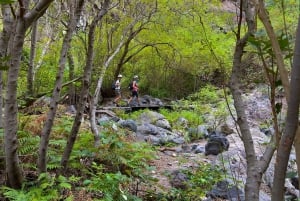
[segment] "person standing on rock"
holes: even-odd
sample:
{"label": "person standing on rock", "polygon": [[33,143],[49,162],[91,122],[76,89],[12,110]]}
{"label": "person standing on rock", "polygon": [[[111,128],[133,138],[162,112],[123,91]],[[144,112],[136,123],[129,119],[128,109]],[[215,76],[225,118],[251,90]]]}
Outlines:
{"label": "person standing on rock", "polygon": [[122,96],[121,95],[121,81],[122,75],[120,74],[117,76],[117,80],[115,82],[115,92],[116,96],[113,102],[115,104],[117,105],[115,106],[119,106],[119,102]]}
{"label": "person standing on rock", "polygon": [[131,95],[129,100],[128,101],[128,105],[130,105],[130,104],[134,97],[137,101],[138,105],[140,105],[140,103],[138,93],[138,89],[139,91],[137,80],[138,82],[138,77],[136,74],[133,78],[133,81],[131,82],[129,87],[131,91]]}

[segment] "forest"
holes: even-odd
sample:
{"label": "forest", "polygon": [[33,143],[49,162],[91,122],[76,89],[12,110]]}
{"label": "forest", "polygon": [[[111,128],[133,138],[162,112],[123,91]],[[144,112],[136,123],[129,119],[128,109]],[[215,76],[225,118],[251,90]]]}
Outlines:
{"label": "forest", "polygon": [[[300,200],[298,176],[300,169],[300,141],[299,116],[300,90],[300,31],[299,2],[294,0],[210,0],[41,0],[0,0],[1,11],[0,32],[0,111],[0,200],[92,200],[115,201],[131,200],[158,201],[236,200],[255,201],[265,201]],[[147,109],[129,112],[124,111],[131,93],[126,86],[138,75],[139,96],[143,102],[160,101],[172,106],[172,111],[162,107],[158,112]],[[205,155],[196,155],[197,160],[192,163],[181,152],[192,146],[189,154],[205,141],[209,143],[214,135],[223,140],[216,145],[220,152],[211,154],[222,164],[215,165],[207,151],[209,145],[205,144]],[[212,195],[214,187],[228,178],[241,193],[235,199]],[[245,176],[240,182],[226,165],[235,160],[244,161]],[[110,86],[122,74],[121,86],[122,96],[120,107],[110,107],[116,93]],[[231,151],[230,136],[237,137],[241,143],[241,151],[237,157],[244,159],[221,158]],[[188,162],[191,168],[166,174],[164,169],[158,170],[159,162],[172,169],[176,160],[179,165]],[[263,143],[258,140],[257,135],[263,128],[271,132]],[[141,141],[137,136],[148,127],[151,132],[155,130],[155,136],[148,135]],[[229,136],[218,135],[219,130],[229,123],[231,132]],[[260,121],[253,122],[254,112],[261,109]],[[178,185],[174,183],[174,173],[184,181]],[[266,182],[265,176],[272,169],[271,182]],[[173,178],[172,182],[161,183],[164,177]],[[263,187],[268,197],[263,199],[261,194]],[[292,180],[294,187],[287,186],[287,182]],[[205,132],[201,130],[205,124],[208,128]],[[226,196],[232,191],[226,189]]]}

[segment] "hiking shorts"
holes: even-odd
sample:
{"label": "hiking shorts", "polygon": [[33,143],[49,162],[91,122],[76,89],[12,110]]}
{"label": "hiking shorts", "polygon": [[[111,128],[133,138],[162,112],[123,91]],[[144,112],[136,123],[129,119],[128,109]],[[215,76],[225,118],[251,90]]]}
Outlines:
{"label": "hiking shorts", "polygon": [[115,93],[117,96],[121,96],[121,90],[120,89],[116,89],[115,92]]}
{"label": "hiking shorts", "polygon": [[132,91],[132,97],[138,97],[138,92],[136,91]]}

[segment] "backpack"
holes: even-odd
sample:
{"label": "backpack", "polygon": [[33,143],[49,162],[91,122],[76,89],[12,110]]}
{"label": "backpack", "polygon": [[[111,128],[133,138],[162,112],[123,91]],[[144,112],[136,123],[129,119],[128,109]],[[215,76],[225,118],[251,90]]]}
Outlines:
{"label": "backpack", "polygon": [[133,89],[133,81],[129,83],[128,88],[131,92]]}
{"label": "backpack", "polygon": [[116,82],[114,81],[112,84],[111,88],[113,89],[111,90],[115,90],[116,86]]}

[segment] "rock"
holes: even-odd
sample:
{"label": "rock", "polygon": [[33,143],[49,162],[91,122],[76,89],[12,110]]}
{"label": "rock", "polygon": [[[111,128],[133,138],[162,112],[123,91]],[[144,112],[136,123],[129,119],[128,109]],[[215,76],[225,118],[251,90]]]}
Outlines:
{"label": "rock", "polygon": [[150,95],[145,95],[141,97],[140,96],[140,101],[144,104],[152,105],[156,105],[160,106],[164,105],[162,101],[160,99],[151,97]]}
{"label": "rock", "polygon": [[137,127],[137,132],[143,135],[158,135],[159,133],[158,127],[157,127],[154,125],[150,123],[146,123],[144,124],[143,124]]}
{"label": "rock", "polygon": [[165,117],[161,114],[157,112],[152,111],[148,111],[146,112],[145,112],[140,115],[138,120],[141,124],[146,123],[150,123],[155,124],[155,122],[161,119],[165,119]]}
{"label": "rock", "polygon": [[221,132],[225,134],[225,135],[229,135],[233,133],[235,131],[233,129],[228,126],[229,125],[225,123],[225,125],[224,123],[221,127]]}
{"label": "rock", "polygon": [[185,142],[184,138],[178,135],[177,134],[163,128],[161,128],[149,123],[145,123],[137,127],[137,131],[136,132],[138,136],[138,139],[145,139],[143,140],[151,143],[154,145],[164,145],[168,143],[170,143],[181,144]]}
{"label": "rock", "polygon": [[205,155],[211,155],[209,154],[216,155],[217,155],[225,150],[228,150],[229,146],[229,142],[227,138],[221,134],[215,132],[209,136],[209,139],[206,145],[205,146]]}
{"label": "rock", "polygon": [[69,105],[68,107],[67,105],[66,112],[66,113],[70,114],[75,115],[77,111],[74,105]]}
{"label": "rock", "polygon": [[233,184],[229,184],[229,182],[225,180],[221,181],[219,181],[213,188],[210,192],[207,193],[207,196],[211,198],[219,198],[228,200],[233,201],[241,201],[245,200],[244,196],[243,191]]}
{"label": "rock", "polygon": [[205,147],[198,145],[193,145],[192,148],[192,152],[196,154],[201,153],[205,153]]}
{"label": "rock", "polygon": [[98,125],[102,125],[110,121],[110,118],[106,116],[103,116],[97,119],[97,121]]}
{"label": "rock", "polygon": [[260,128],[260,131],[263,133],[267,136],[272,136],[274,133],[274,129],[270,127],[271,128]]}
{"label": "rock", "polygon": [[188,126],[188,120],[182,117],[178,118],[178,119],[176,123],[178,125],[184,128],[187,128]]}
{"label": "rock", "polygon": [[208,137],[208,132],[205,126],[200,125],[196,128],[189,128],[188,131],[188,135],[192,141],[195,140],[202,139],[206,137],[207,135]]}
{"label": "rock", "polygon": [[178,170],[176,170],[171,173],[171,179],[170,184],[171,182],[172,187],[179,189],[183,189],[184,190],[188,188],[188,179],[187,175],[186,175],[180,171]]}
{"label": "rock", "polygon": [[138,131],[137,130],[137,126],[135,121],[133,120],[122,120],[120,121],[119,122],[120,126],[124,128],[127,128],[134,132]]}
{"label": "rock", "polygon": [[168,120],[164,119],[158,119],[154,124],[159,127],[166,129],[170,131],[172,130],[171,127],[171,126]]}

